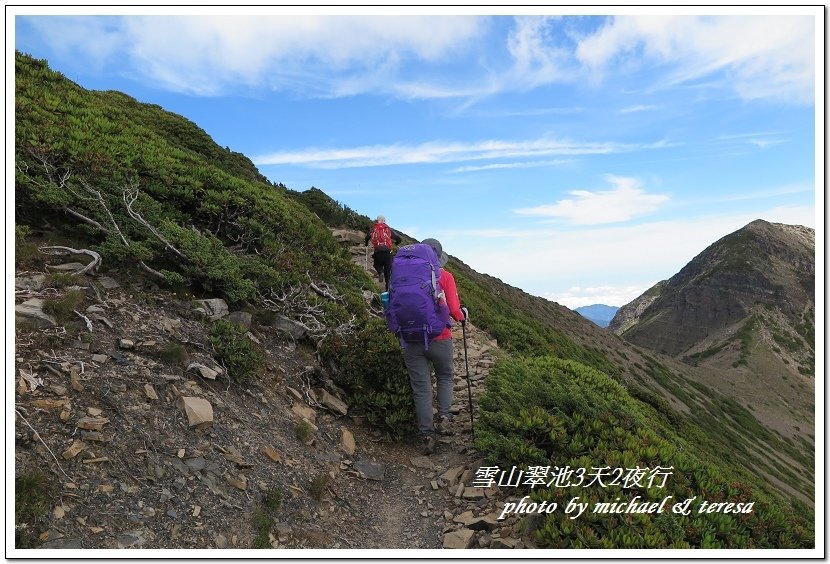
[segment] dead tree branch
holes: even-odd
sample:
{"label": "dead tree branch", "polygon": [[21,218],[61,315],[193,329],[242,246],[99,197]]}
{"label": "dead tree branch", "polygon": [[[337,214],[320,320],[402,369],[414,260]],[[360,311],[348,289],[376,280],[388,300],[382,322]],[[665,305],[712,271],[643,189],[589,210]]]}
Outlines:
{"label": "dead tree branch", "polygon": [[82,254],[90,256],[94,259],[91,262],[81,269],[70,274],[73,276],[77,276],[85,273],[89,271],[95,271],[101,263],[101,257],[97,252],[87,249],[78,249],[62,246],[43,246],[38,249],[44,254],[59,255],[67,255]]}
{"label": "dead tree branch", "polygon": [[49,453],[52,456],[61,472],[66,478],[70,482],[75,482],[72,478],[68,476],[61,466],[57,458],[46,443],[38,432],[26,419],[20,412],[17,408],[15,412],[20,419],[31,429],[35,436],[43,445]]}
{"label": "dead tree branch", "polygon": [[140,193],[139,189],[134,184],[129,188],[124,188],[122,195],[127,211],[131,218],[146,228],[169,250],[183,260],[189,261],[188,257],[175,248],[160,232],[132,208]]}

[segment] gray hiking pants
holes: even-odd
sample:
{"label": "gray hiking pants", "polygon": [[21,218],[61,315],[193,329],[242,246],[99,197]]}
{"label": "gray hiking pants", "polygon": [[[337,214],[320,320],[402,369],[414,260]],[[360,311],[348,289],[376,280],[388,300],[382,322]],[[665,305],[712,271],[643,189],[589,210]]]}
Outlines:
{"label": "gray hiking pants", "polygon": [[430,366],[430,362],[434,368],[437,384],[438,415],[449,415],[454,384],[453,361],[453,344],[451,339],[431,341],[427,350],[421,343],[406,343],[404,350],[405,363],[409,373],[414,399],[417,425],[421,434],[427,434],[434,433],[433,410],[433,393]]}

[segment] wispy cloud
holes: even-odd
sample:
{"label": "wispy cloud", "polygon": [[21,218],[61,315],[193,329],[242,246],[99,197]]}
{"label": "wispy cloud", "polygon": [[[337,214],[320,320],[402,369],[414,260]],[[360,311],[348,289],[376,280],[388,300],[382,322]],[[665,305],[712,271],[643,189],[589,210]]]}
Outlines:
{"label": "wispy cloud", "polygon": [[659,194],[649,194],[643,190],[639,179],[606,175],[606,180],[616,187],[611,190],[594,192],[583,190],[575,190],[567,192],[575,198],[560,200],[554,203],[527,208],[521,208],[513,210],[515,214],[560,219],[576,225],[595,225],[626,221],[638,216],[653,212],[669,199],[669,195]]}
{"label": "wispy cloud", "polygon": [[814,18],[807,16],[642,16],[616,16],[595,33],[583,38],[576,49],[576,57],[594,72],[610,73],[633,65],[639,68],[651,63],[667,66],[668,73],[660,73],[659,83],[668,86],[716,77],[720,77],[721,85],[730,88],[746,99],[771,98],[786,102],[812,103],[814,94],[815,52],[815,33]]}
{"label": "wispy cloud", "polygon": [[449,172],[453,173],[475,172],[477,171],[501,169],[517,169],[541,167],[556,166],[573,162],[573,159],[557,159],[555,160],[533,161],[505,163],[498,163],[476,166],[477,165],[459,167]]}
{"label": "wispy cloud", "polygon": [[299,165],[326,169],[414,164],[461,162],[479,160],[530,157],[543,157],[557,155],[586,155],[619,153],[662,148],[668,145],[663,141],[641,144],[629,144],[613,142],[585,142],[542,138],[528,141],[491,140],[469,143],[455,142],[430,142],[417,145],[381,145],[336,149],[322,149],[312,148],[300,151],[275,152],[252,158],[256,165]]}
{"label": "wispy cloud", "polygon": [[631,106],[619,110],[619,113],[624,114],[631,113],[635,113],[660,109],[660,106],[652,105],[637,105]]}

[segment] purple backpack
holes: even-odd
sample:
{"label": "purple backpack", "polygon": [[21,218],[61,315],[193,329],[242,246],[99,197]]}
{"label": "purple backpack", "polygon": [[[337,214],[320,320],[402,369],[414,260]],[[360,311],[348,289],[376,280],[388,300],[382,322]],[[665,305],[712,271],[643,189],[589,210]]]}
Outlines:
{"label": "purple backpack", "polygon": [[437,255],[430,245],[418,243],[401,247],[393,259],[389,284],[389,307],[386,313],[387,327],[399,337],[403,346],[408,342],[423,342],[428,349],[429,340],[441,334],[450,324],[449,310],[440,285],[440,269]]}

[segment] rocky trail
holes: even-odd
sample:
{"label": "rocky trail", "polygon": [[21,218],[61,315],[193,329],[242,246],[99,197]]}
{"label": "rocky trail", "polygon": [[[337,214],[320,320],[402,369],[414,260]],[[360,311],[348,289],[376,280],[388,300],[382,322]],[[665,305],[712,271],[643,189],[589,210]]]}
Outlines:
{"label": "rocky trail", "polygon": [[[17,529],[17,547],[105,549],[122,548],[187,549],[201,548],[366,549],[517,548],[533,546],[529,536],[520,536],[516,516],[496,520],[510,492],[474,486],[477,469],[486,463],[472,446],[463,341],[460,326],[455,335],[455,384],[452,435],[441,437],[436,453],[424,457],[417,442],[391,443],[380,440],[349,409],[341,390],[321,374],[314,349],[303,340],[302,326],[278,317],[262,325],[247,311],[230,311],[222,300],[175,295],[108,272],[106,276],[89,273],[73,278],[74,286],[50,287],[53,272],[77,271],[81,264],[60,264],[51,259],[40,270],[16,273],[15,470],[18,500],[33,493],[24,487],[27,479],[45,494],[48,510],[35,524]],[[247,336],[262,346],[267,359],[265,372],[246,385],[232,384],[212,355],[205,319],[228,319],[247,328]],[[467,323],[467,346],[474,404],[498,350],[487,335]],[[74,291],[83,293],[84,301],[63,321],[43,311],[44,301]],[[349,246],[356,263],[365,266],[365,250],[358,232],[334,232],[342,244]]]}

